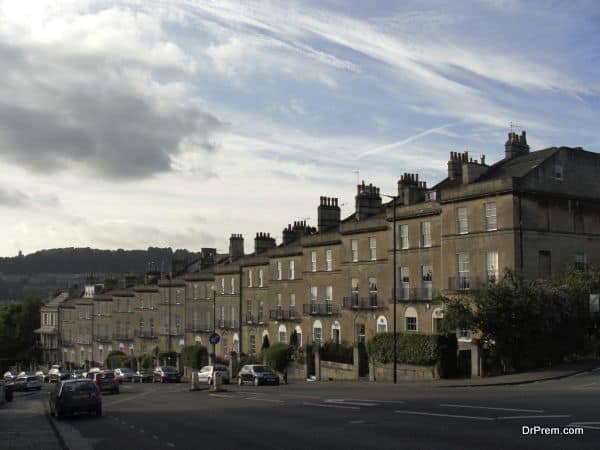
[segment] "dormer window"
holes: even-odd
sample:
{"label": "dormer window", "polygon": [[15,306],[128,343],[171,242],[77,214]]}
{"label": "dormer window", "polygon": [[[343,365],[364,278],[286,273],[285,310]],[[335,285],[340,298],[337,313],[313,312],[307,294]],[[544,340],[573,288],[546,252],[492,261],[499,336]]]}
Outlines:
{"label": "dormer window", "polygon": [[563,179],[563,167],[562,163],[559,159],[555,159],[554,164],[554,178],[557,180],[562,181]]}

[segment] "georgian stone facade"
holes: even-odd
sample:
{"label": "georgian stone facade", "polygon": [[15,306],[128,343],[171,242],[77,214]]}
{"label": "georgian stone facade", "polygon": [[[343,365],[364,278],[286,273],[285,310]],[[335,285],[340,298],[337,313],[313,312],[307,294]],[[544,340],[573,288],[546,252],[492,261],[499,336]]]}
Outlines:
{"label": "georgian stone facade", "polygon": [[562,147],[529,152],[525,134],[510,133],[505,146],[505,158],[493,165],[471,159],[467,153],[450,153],[447,178],[430,188],[414,174],[403,173],[398,182],[395,215],[394,202],[381,196],[378,187],[361,183],[357,188],[355,213],[342,219],[336,198],[321,197],[318,209],[318,229],[299,221],[285,227],[280,246],[268,234],[257,233],[253,254],[244,255],[242,235],[231,235],[229,255],[218,255],[214,249],[203,249],[201,259],[169,278],[150,270],[145,283],[127,285],[119,289],[87,283],[85,295],[53,301],[42,310],[43,315],[59,312],[56,325],[44,325],[39,331],[47,348],[46,357],[80,365],[88,361],[102,361],[111,350],[120,350],[137,357],[166,350],[179,351],[182,346],[198,343],[208,346],[208,335],[214,330],[222,336],[215,355],[227,358],[229,352],[258,353],[267,335],[270,342],[285,341],[296,331],[302,344],[327,341],[352,342],[368,341],[375,333],[393,330],[394,297],[396,301],[396,325],[398,331],[434,333],[443,315],[443,306],[438,296],[470,291],[501,276],[504,268],[521,269],[527,278],[549,277],[563,270],[566,264],[600,263],[600,184],[595,175],[600,172],[600,155],[577,148]]}

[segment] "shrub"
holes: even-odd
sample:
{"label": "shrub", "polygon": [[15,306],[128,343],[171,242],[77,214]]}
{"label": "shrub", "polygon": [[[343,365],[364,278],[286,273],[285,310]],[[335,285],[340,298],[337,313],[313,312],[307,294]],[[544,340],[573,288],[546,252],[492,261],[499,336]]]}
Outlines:
{"label": "shrub", "polygon": [[233,365],[232,376],[236,377],[242,366],[249,364],[260,364],[260,362],[256,355],[250,355],[241,353],[238,358],[233,358]]}
{"label": "shrub", "polygon": [[157,356],[158,362],[160,364],[171,365],[175,365],[177,361],[177,353],[173,351],[162,351],[164,352],[159,352]]}
{"label": "shrub", "polygon": [[340,344],[333,342],[325,342],[322,346],[320,351],[321,353],[321,360],[328,361],[336,362],[340,363],[353,364],[353,347],[349,345]]}
{"label": "shrub", "polygon": [[154,359],[152,356],[148,355],[145,355],[141,357],[140,364],[142,368],[147,369],[152,368],[154,365]]}
{"label": "shrub", "polygon": [[293,349],[290,345],[283,343],[276,343],[265,350],[265,356],[266,364],[275,370],[281,372],[285,370],[288,364],[291,359]]}
{"label": "shrub", "polygon": [[199,369],[207,363],[208,359],[208,353],[206,347],[199,345],[192,345],[190,346],[186,346],[181,349],[181,361],[184,367],[188,367],[194,369]]}
{"label": "shrub", "polygon": [[[456,350],[455,338],[438,335],[431,335],[416,333],[398,333],[397,340],[397,361],[401,363],[419,365],[433,365],[443,360],[444,370],[451,371],[455,364],[451,360],[456,358]],[[367,345],[367,351],[371,359],[376,363],[385,364],[393,362],[394,345],[394,335],[391,333],[377,333]]]}

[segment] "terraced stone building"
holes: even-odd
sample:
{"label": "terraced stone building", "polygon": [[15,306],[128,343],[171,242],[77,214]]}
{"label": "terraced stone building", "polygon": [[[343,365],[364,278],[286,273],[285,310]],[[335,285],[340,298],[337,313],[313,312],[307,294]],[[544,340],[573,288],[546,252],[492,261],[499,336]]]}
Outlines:
{"label": "terraced stone building", "polygon": [[499,279],[505,267],[522,270],[526,278],[548,278],[570,264],[578,266],[600,262],[600,155],[580,148],[556,147],[530,152],[525,133],[509,133],[505,146],[505,158],[488,166],[483,155],[476,161],[467,153],[450,152],[447,177],[431,188],[415,174],[401,174],[393,199],[381,194],[379,187],[364,182],[357,186],[354,213],[342,219],[337,198],[320,197],[317,228],[298,221],[283,228],[280,245],[267,233],[256,233],[253,253],[244,255],[244,236],[231,235],[228,254],[220,255],[213,249],[203,249],[199,260],[171,271],[169,276],[150,266],[144,280],[127,279],[118,286],[111,281],[99,285],[90,279],[83,295],[65,295],[46,306],[41,315],[58,310],[58,324],[44,323],[39,331],[49,359],[57,359],[77,365],[103,361],[110,350],[120,350],[137,357],[166,350],[179,351],[182,346],[197,343],[208,345],[208,334],[215,330],[222,336],[215,353],[226,359],[231,352],[258,353],[265,340],[288,342],[294,330],[302,344],[329,341],[350,343],[368,341],[375,333],[393,330],[394,297],[398,331],[435,333],[444,312],[439,296],[463,293]]}

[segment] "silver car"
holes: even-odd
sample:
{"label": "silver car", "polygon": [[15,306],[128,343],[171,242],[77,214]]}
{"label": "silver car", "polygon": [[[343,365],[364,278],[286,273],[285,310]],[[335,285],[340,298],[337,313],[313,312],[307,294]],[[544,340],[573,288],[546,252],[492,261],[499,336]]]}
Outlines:
{"label": "silver car", "polygon": [[198,373],[198,382],[212,384],[214,376],[219,376],[222,382],[228,384],[230,380],[228,368],[224,365],[210,365],[202,367]]}

